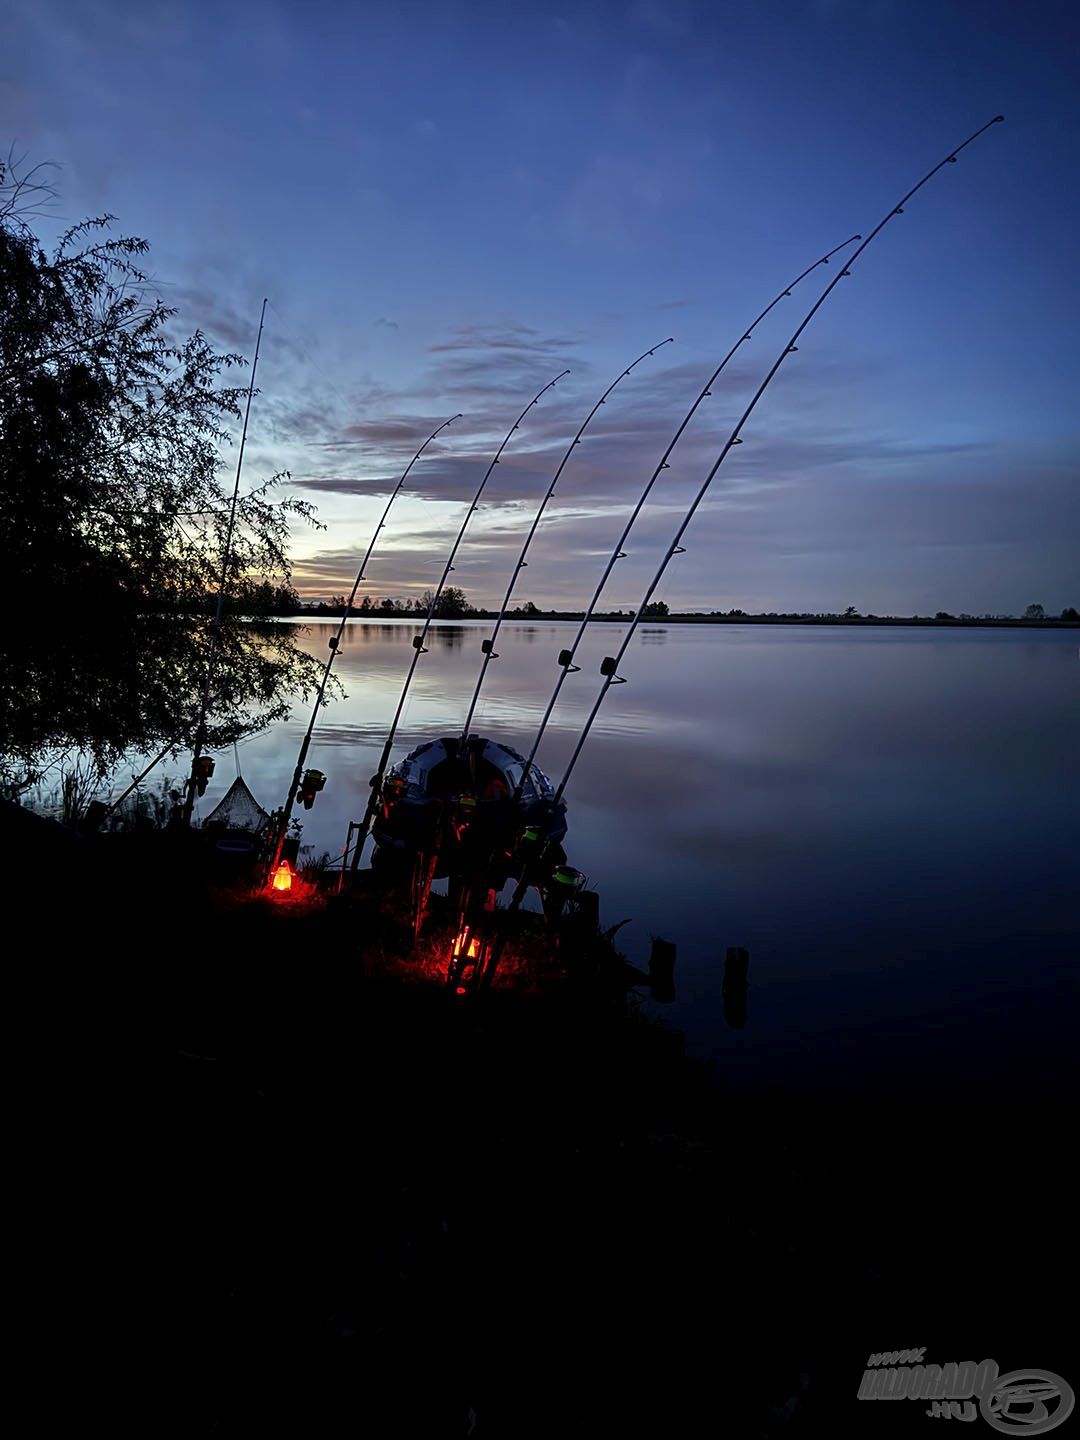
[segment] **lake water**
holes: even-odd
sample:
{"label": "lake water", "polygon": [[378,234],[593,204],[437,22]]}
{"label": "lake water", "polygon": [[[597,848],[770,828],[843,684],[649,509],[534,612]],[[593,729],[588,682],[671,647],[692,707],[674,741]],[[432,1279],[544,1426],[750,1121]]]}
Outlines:
{"label": "lake water", "polygon": [[[622,667],[629,683],[610,692],[569,787],[568,856],[599,892],[604,925],[630,918],[619,935],[629,959],[644,966],[653,934],[676,942],[678,1000],[661,1012],[731,1086],[970,1096],[1054,1094],[1070,1083],[1080,934],[1080,632],[673,625],[644,627]],[[411,652],[412,622],[350,622],[335,670],[349,694],[325,710],[308,762],[327,772],[328,785],[304,820],[304,844],[339,853],[349,818],[358,818]],[[557,673],[556,656],[573,634],[572,625],[513,623],[504,627],[473,728],[526,750]],[[459,730],[490,623],[437,625],[419,666],[394,757],[423,740]],[[599,683],[597,666],[623,632],[607,624],[594,626],[578,657],[584,669],[568,681],[537,761],[556,781]],[[243,744],[239,753],[245,779],[267,809],[282,803],[308,712],[298,707],[288,725]],[[721,990],[725,948],[738,944],[750,950],[749,1020],[740,1031],[724,1023]],[[217,775],[200,807],[207,814],[233,779],[231,757],[219,756]],[[312,624],[302,643],[321,658],[335,626]]]}

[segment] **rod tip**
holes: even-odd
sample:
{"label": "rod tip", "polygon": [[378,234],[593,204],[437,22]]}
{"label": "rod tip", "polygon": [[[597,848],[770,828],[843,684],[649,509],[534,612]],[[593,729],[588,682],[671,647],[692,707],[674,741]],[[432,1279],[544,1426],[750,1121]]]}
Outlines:
{"label": "rod tip", "polygon": [[1000,115],[995,116],[991,123],[999,123],[1003,122],[1005,118],[1004,115],[998,114]]}

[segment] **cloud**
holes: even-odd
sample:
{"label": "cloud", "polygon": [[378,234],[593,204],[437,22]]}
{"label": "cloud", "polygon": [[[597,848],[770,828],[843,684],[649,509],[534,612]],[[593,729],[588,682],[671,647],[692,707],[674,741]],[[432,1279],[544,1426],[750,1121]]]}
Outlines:
{"label": "cloud", "polygon": [[344,427],[341,440],[326,443],[333,446],[351,443],[361,443],[374,446],[402,447],[416,449],[436,428],[443,421],[430,415],[402,415],[367,421],[354,422]]}
{"label": "cloud", "polygon": [[[1034,473],[1030,456],[1004,455],[979,433],[944,424],[906,433],[892,408],[865,403],[890,380],[890,360],[806,347],[782,368],[717,477],[659,594],[675,606],[813,609],[857,604],[862,610],[1001,610],[1001,590],[1017,590],[1016,607],[1036,598],[1053,607],[1075,602],[1061,578],[1069,566],[1057,537],[1077,528],[1075,488]],[[380,544],[371,586],[379,595],[416,596],[435,582],[467,504],[509,426],[534,392],[568,363],[575,371],[533,407],[505,450],[466,535],[453,577],[477,604],[497,604],[534,513],[579,424],[617,371],[584,358],[582,338],[505,318],[458,326],[430,344],[426,368],[402,385],[369,378],[330,389],[305,360],[286,353],[260,407],[251,460],[267,470],[287,464],[295,489],[331,509],[332,543],[323,550],[297,532],[296,583],[304,595],[339,593],[351,585],[366,526],[346,502],[385,498],[418,447],[456,409],[466,413],[430,447],[410,475],[401,509]],[[716,355],[667,347],[621,382],[571,453],[515,591],[516,597],[569,608],[583,605],[637,497],[722,354],[722,341]],[[738,350],[688,426],[658,480],[601,601],[604,609],[635,606],[681,517],[775,353],[771,343]],[[1027,595],[1021,577],[1046,568],[1045,594]],[[221,304],[215,312],[222,333],[243,318]],[[215,297],[192,291],[207,311]]]}
{"label": "cloud", "polygon": [[[250,314],[224,299],[220,291],[198,286],[179,284],[161,284],[167,300],[178,308],[178,322],[187,330],[199,328],[214,341],[250,358],[258,331],[258,307]],[[264,334],[264,345],[271,345],[295,360],[303,360],[302,348],[292,339],[278,331],[270,335]]]}
{"label": "cloud", "polygon": [[448,340],[427,346],[428,353],[434,354],[455,351],[468,351],[481,352],[509,350],[525,355],[541,355],[553,358],[580,344],[580,338],[570,336],[556,337],[544,336],[532,327],[519,323],[511,323],[500,326],[485,324],[474,324],[457,326]]}

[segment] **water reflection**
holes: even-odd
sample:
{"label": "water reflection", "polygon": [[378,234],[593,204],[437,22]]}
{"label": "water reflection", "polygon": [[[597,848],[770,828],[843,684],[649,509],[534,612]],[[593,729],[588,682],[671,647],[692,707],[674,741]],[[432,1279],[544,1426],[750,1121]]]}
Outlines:
{"label": "water reflection", "polygon": [[[568,853],[600,890],[604,923],[633,918],[619,935],[632,962],[643,964],[653,934],[678,942],[678,997],[668,1013],[696,1053],[718,1057],[729,1083],[792,1083],[800,1086],[1037,1094],[1063,1084],[1071,1039],[1067,1017],[1080,941],[1075,903],[1080,807],[1080,669],[1071,632],[860,630],[652,625],[626,657],[628,684],[609,696],[570,788]],[[339,852],[349,819],[358,817],[400,689],[416,623],[350,624],[337,668],[349,698],[326,709],[310,760],[329,775],[328,787],[305,820],[305,839],[319,851]],[[547,701],[571,627],[532,621],[505,625],[479,707],[476,730],[525,748]],[[436,624],[407,705],[396,753],[461,724],[491,622]],[[597,690],[599,660],[619,643],[624,627],[606,623],[589,632],[538,759],[557,779]],[[288,724],[241,747],[244,775],[264,806],[281,803],[307,716],[299,707]],[[724,961],[730,947],[747,947],[753,959],[753,1016],[743,1029],[725,1024]],[[224,756],[202,808],[211,808],[233,779]],[[302,643],[322,657],[335,626],[315,624]]]}
{"label": "water reflection", "polygon": [[[340,648],[341,655],[350,648],[375,646],[409,648],[423,627],[420,621],[389,621],[352,623],[346,626]],[[468,632],[464,625],[447,622],[429,629],[429,645],[434,648],[454,649],[462,645]],[[338,632],[336,623],[310,623],[302,628],[314,640],[313,653],[319,651],[319,640],[324,653],[328,640]]]}

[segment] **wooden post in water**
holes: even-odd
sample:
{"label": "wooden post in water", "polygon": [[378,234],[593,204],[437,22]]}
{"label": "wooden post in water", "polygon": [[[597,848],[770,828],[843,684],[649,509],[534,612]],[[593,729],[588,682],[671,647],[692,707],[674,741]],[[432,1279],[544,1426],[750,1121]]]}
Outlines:
{"label": "wooden post in water", "polygon": [[730,947],[726,949],[724,978],[722,988],[724,1019],[731,1028],[742,1029],[748,1019],[747,1003],[749,951],[742,947]]}

